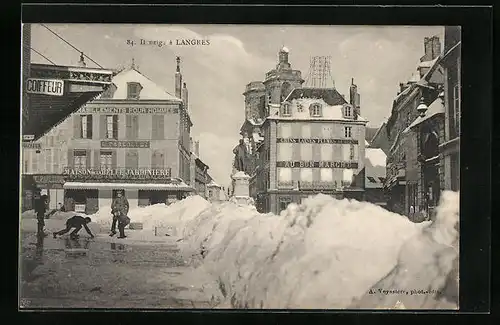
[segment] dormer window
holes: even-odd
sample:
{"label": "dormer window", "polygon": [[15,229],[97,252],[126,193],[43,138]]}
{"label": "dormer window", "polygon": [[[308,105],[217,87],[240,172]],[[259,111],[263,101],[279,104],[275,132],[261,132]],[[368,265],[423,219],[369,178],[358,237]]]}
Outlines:
{"label": "dormer window", "polygon": [[142,90],[142,87],[140,83],[134,82],[131,82],[127,83],[127,99],[139,99],[140,95],[140,91]]}
{"label": "dormer window", "polygon": [[352,118],[353,114],[352,107],[353,106],[348,105],[344,106],[344,114],[345,118]]}
{"label": "dormer window", "polygon": [[320,117],[321,115],[321,108],[322,108],[320,104],[318,103],[314,103],[316,104],[312,104],[310,108],[310,112],[312,117]]}
{"label": "dormer window", "polygon": [[289,103],[284,103],[282,106],[282,115],[285,116],[290,116],[291,114],[291,108]]}

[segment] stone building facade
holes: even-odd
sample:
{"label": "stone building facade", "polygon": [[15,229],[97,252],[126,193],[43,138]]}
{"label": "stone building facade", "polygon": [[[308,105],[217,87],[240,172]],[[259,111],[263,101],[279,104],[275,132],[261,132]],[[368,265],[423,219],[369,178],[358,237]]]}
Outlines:
{"label": "stone building facade", "polygon": [[96,99],[84,105],[41,138],[42,150],[25,149],[23,156],[27,174],[49,173],[63,176],[63,202],[61,202],[61,195],[57,194],[57,204],[63,203],[68,211],[83,206],[86,213],[92,213],[104,206],[108,206],[118,190],[124,190],[131,207],[159,203],[167,203],[184,197],[189,192],[195,190],[190,184],[191,155],[190,132],[192,125],[187,108],[187,86],[182,81],[178,62],[175,87],[177,96],[169,94],[138,71],[134,66],[115,75],[112,80],[112,85]]}
{"label": "stone building facade", "polygon": [[385,128],[389,144],[389,149],[387,155],[387,177],[384,185],[388,198],[387,208],[394,212],[406,215],[415,214],[415,203],[422,202],[425,195],[421,181],[421,167],[418,162],[419,140],[413,133],[403,132],[420,116],[417,107],[423,102],[428,106],[437,98],[440,91],[434,87],[429,87],[426,79],[435,68],[437,59],[441,52],[441,44],[438,36],[424,38],[424,54],[421,58],[416,71],[408,81],[399,85],[400,90],[393,102],[392,111]]}
{"label": "stone building facade", "polygon": [[461,29],[457,26],[447,26],[445,29],[445,51],[442,59],[440,63],[444,70],[445,80],[444,88],[445,116],[444,140],[440,145],[440,151],[443,157],[443,188],[448,190],[459,191],[460,187],[460,132],[461,100]]}

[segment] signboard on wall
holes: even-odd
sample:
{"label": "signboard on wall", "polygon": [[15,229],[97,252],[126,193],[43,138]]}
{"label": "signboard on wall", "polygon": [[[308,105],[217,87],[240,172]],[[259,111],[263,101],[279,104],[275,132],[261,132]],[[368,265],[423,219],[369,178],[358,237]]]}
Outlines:
{"label": "signboard on wall", "polygon": [[319,144],[358,144],[358,140],[352,139],[341,139],[321,138],[277,138],[277,143],[298,143]]}
{"label": "signboard on wall", "polygon": [[111,140],[107,140],[105,141],[101,141],[101,147],[104,148],[150,148],[150,141],[127,141]]}
{"label": "signboard on wall", "polygon": [[27,93],[34,94],[40,94],[54,96],[62,96],[64,93],[64,81],[55,79],[43,79],[29,78],[26,82],[26,89]]}
{"label": "signboard on wall", "polygon": [[169,180],[171,176],[171,168],[112,168],[107,169],[93,168],[74,168],[64,167],[63,174],[66,179],[72,181],[81,181],[94,180],[99,181],[118,180],[122,181],[133,180]]}
{"label": "signboard on wall", "polygon": [[358,169],[358,162],[332,161],[277,161],[276,164],[277,167],[286,168],[330,168],[351,169]]}
{"label": "signboard on wall", "polygon": [[178,107],[121,107],[101,106],[98,107],[83,107],[78,110],[77,113],[82,114],[174,114],[178,113]]}
{"label": "signboard on wall", "polygon": [[41,149],[41,143],[37,142],[23,142],[22,144],[23,148],[28,149]]}

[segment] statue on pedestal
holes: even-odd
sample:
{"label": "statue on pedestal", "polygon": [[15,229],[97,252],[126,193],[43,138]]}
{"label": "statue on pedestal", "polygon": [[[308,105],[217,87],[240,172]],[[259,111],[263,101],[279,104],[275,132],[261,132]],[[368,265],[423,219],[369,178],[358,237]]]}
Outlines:
{"label": "statue on pedestal", "polygon": [[233,152],[235,156],[233,166],[236,170],[236,171],[240,171],[247,172],[247,168],[246,164],[247,154],[248,154],[246,145],[245,144],[243,139],[239,139],[239,143],[233,150]]}

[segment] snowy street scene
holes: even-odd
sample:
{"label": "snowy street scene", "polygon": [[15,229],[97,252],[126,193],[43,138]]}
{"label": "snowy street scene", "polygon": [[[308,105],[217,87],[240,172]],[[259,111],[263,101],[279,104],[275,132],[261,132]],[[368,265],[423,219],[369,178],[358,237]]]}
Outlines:
{"label": "snowy street scene", "polygon": [[80,308],[161,309],[280,309],[459,310],[461,51],[461,29],[453,26],[360,26],[22,24],[22,139],[20,187],[19,302],[20,310]]}

